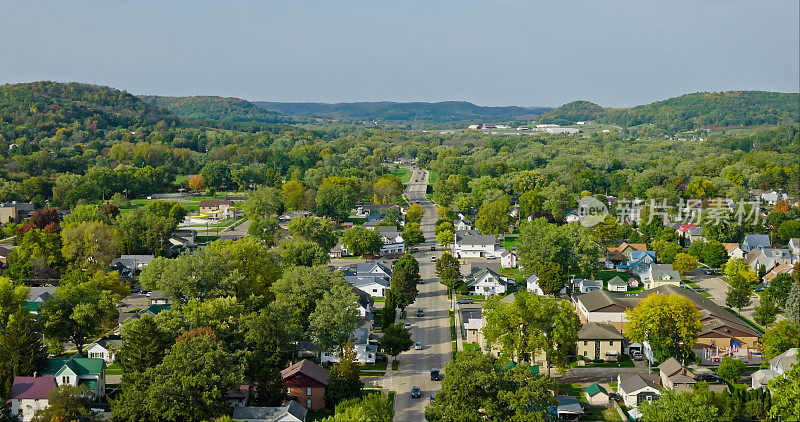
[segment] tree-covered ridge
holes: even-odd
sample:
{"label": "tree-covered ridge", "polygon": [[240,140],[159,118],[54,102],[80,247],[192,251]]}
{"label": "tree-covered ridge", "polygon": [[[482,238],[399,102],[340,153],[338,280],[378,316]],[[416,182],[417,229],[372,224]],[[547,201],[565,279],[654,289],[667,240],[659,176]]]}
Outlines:
{"label": "tree-covered ridge", "polygon": [[297,120],[262,108],[246,100],[230,97],[205,96],[171,97],[149,95],[139,97],[144,101],[152,105],[166,108],[182,118],[196,120],[217,120],[229,122],[247,122],[254,121],[268,123],[292,123]]}
{"label": "tree-covered ridge", "polygon": [[619,109],[601,107],[587,101],[577,101],[566,104],[542,116],[541,121],[550,123],[569,124],[579,121],[590,120],[624,126],[653,125],[658,129],[668,132],[686,131],[701,128],[770,125],[800,122],[800,94],[759,91],[727,91],[694,93],[635,107]]}
{"label": "tree-covered ridge", "polygon": [[82,130],[93,132],[113,127],[154,124],[160,121],[171,123],[177,120],[168,110],[158,108],[141,101],[134,95],[108,87],[77,83],[61,83],[45,81],[31,83],[9,84],[0,86],[0,135],[10,138],[25,136],[31,139],[39,139],[57,135],[59,128],[67,131]]}
{"label": "tree-covered ridge", "polygon": [[501,121],[525,119],[532,119],[551,109],[547,107],[520,107],[516,106],[496,107],[479,106],[468,102],[458,101],[436,102],[438,103],[418,102],[401,103],[393,102],[365,102],[343,103],[288,103],[259,101],[254,104],[267,109],[290,115],[361,121],[368,121],[401,122],[408,123],[417,122],[436,123],[453,122],[467,120],[484,121],[482,120]]}

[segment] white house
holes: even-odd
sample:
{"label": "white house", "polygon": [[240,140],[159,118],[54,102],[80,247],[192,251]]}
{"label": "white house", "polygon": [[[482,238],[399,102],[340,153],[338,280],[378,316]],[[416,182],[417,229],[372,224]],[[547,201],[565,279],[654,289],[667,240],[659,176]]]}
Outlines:
{"label": "white house", "polygon": [[767,205],[775,205],[779,201],[786,201],[788,198],[788,193],[784,190],[773,190],[771,191],[764,192],[761,194],[761,198]]}
{"label": "white house", "polygon": [[377,226],[376,228],[381,237],[384,244],[399,243],[405,242],[401,232],[397,230],[396,226]]}
{"label": "white house", "polygon": [[386,243],[381,247],[380,251],[380,255],[384,256],[401,255],[405,253],[405,243],[401,241],[402,242],[390,243]]}
{"label": "white house", "polygon": [[673,269],[672,264],[651,264],[647,277],[645,278],[644,287],[647,290],[666,285],[680,286],[681,279],[679,272]]}
{"label": "white house", "polygon": [[798,363],[798,348],[791,348],[785,352],[776,356],[769,361],[770,367],[769,369],[755,371],[752,376],[752,388],[762,388],[766,387],[769,381],[780,376],[781,377],[785,377],[785,375],[792,367]]}
{"label": "white house", "polygon": [[472,273],[465,278],[465,283],[469,289],[469,294],[474,295],[484,295],[488,296],[504,294],[506,292],[508,281],[506,277],[500,275],[492,269],[484,267],[479,267],[474,269]]}
{"label": "white house", "polygon": [[539,277],[535,274],[533,274],[527,278],[526,282],[527,290],[532,293],[541,296],[545,295],[539,284]]}
{"label": "white house", "polygon": [[369,261],[371,262],[357,263],[355,269],[356,274],[360,276],[363,275],[374,275],[389,280],[392,273],[390,268],[380,262],[376,261]]}
{"label": "white house", "polygon": [[346,246],[340,243],[337,244],[337,245],[332,248],[329,252],[329,257],[332,258],[340,258],[352,255],[348,251]]}
{"label": "white house", "polygon": [[603,286],[603,282],[600,280],[596,280],[576,279],[575,281],[577,285],[578,289],[581,293],[589,293],[598,290],[602,290]]}
{"label": "white house", "polygon": [[627,291],[628,287],[628,283],[618,276],[613,277],[615,278],[610,279],[607,283],[607,289],[610,291],[619,292],[623,292]]}
{"label": "white house", "polygon": [[351,285],[365,292],[373,297],[385,297],[389,286],[389,281],[378,275],[353,275],[353,276],[344,276],[345,281]]}
{"label": "white house", "polygon": [[789,251],[791,252],[794,257],[794,261],[796,262],[800,261],[800,238],[792,238],[789,240],[788,247]]}
{"label": "white house", "polygon": [[746,253],[743,251],[738,243],[723,243],[729,257],[730,258],[738,258],[743,259]]}
{"label": "white house", "polygon": [[456,257],[461,258],[496,257],[495,251],[497,242],[495,235],[481,235],[474,231],[468,230],[460,231],[455,232],[454,237],[453,251]]}
{"label": "white house", "polygon": [[503,248],[500,253],[500,260],[502,268],[516,268],[518,265],[518,258],[516,253],[507,249]]}
{"label": "white house", "polygon": [[619,374],[617,382],[618,384],[618,393],[622,398],[625,405],[629,407],[637,407],[645,401],[656,401],[660,395],[660,388],[653,382],[638,374]]}
{"label": "white house", "polygon": [[103,397],[105,394],[105,375],[106,363],[103,359],[95,358],[48,358],[46,367],[43,372],[43,376],[55,377],[56,382],[59,386],[65,384],[73,386],[84,385],[94,392],[96,397]]}
{"label": "white house", "polygon": [[746,234],[744,240],[741,245],[741,250],[745,253],[747,253],[754,249],[762,249],[771,247],[771,242],[768,235],[760,234]]}
{"label": "white house", "polygon": [[[352,337],[354,346],[354,350],[356,354],[356,361],[363,364],[374,364],[376,360],[377,350],[377,346],[368,344],[369,333],[366,328],[361,327],[355,329]],[[334,363],[339,362],[339,355],[335,352],[323,352],[321,355],[321,363]]]}
{"label": "white house", "polygon": [[103,359],[106,363],[110,364],[114,362],[116,358],[116,353],[119,349],[122,343],[122,337],[118,335],[111,335],[101,338],[87,349],[87,354],[89,358],[96,358]]}
{"label": "white house", "polygon": [[48,393],[57,388],[55,377],[24,377],[18,376],[14,378],[9,397],[9,402],[11,415],[16,416],[22,421],[27,422],[31,420],[36,412],[48,406]]}

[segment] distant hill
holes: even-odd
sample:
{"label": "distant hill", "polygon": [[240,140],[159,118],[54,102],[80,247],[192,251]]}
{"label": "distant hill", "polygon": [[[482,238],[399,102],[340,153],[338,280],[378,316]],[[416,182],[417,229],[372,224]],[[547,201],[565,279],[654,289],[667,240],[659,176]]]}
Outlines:
{"label": "distant hill", "polygon": [[[83,127],[93,130],[113,127],[152,124],[162,121],[170,124],[178,119],[168,111],[141,101],[135,95],[108,87],[77,83],[59,83],[47,81],[38,82],[0,85],[0,129],[6,124],[14,126],[17,131],[24,130],[29,138],[55,135],[57,129],[72,127],[76,121]],[[23,136],[20,132],[15,136]]]}
{"label": "distant hill", "polygon": [[249,122],[253,121],[267,123],[295,123],[296,119],[259,107],[248,101],[239,98],[208,96],[171,97],[148,95],[139,97],[147,103],[160,107],[164,107],[180,117],[195,120],[216,120],[228,122]]}
{"label": "distant hill", "polygon": [[566,104],[542,115],[540,121],[547,123],[570,124],[578,121],[589,120],[629,127],[645,124],[651,124],[662,130],[669,132],[685,131],[702,128],[770,125],[788,123],[800,123],[800,94],[757,91],[727,91],[725,92],[705,92],[688,94],[650,104],[620,109],[602,107],[587,101],[577,101]]}
{"label": "distant hill", "polygon": [[293,103],[256,101],[255,104],[265,109],[289,115],[333,119],[339,119],[359,121],[376,121],[396,123],[441,123],[463,121],[497,121],[528,120],[553,109],[548,107],[520,107],[516,106],[498,107],[491,107],[479,106],[468,102],[454,101],[431,103],[423,102],[400,103],[396,102],[383,102],[327,103]]}

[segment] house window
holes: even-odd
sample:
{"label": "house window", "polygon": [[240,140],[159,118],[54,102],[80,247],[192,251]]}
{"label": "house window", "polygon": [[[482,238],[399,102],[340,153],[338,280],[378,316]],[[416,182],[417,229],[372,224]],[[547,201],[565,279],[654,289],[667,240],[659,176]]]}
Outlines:
{"label": "house window", "polygon": [[587,356],[587,351],[585,350],[584,349],[583,354],[584,357]]}
{"label": "house window", "polygon": [[69,377],[63,376],[62,377],[62,384],[70,383],[69,382]]}
{"label": "house window", "polygon": [[588,345],[588,341],[583,341],[583,345],[586,346]]}
{"label": "house window", "polygon": [[614,345],[614,341],[609,341],[609,345],[612,346]]}
{"label": "house window", "polygon": [[287,395],[291,395],[291,388],[287,387]]}
{"label": "house window", "polygon": [[311,393],[311,389],[310,387],[306,387],[306,395],[309,396],[313,393]]}
{"label": "house window", "polygon": [[647,401],[648,401],[652,402],[653,398],[651,395],[649,395],[646,397]]}
{"label": "house window", "polygon": [[310,409],[312,406],[312,401],[310,398],[306,400],[306,407]]}

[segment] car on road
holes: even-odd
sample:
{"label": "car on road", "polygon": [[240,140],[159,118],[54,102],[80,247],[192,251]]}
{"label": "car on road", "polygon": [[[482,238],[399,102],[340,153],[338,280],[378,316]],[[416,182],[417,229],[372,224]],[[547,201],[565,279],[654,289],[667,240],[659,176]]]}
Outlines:
{"label": "car on road", "polygon": [[436,247],[435,246],[431,246],[430,249],[431,251],[435,251],[436,249]]}
{"label": "car on road", "polygon": [[409,330],[411,329],[411,324],[409,323],[405,323],[404,325],[404,329]]}
{"label": "car on road", "polygon": [[713,273],[713,271],[709,269],[707,269],[702,272],[706,275],[712,275]]}
{"label": "car on road", "polygon": [[436,262],[437,259],[436,256],[431,256],[430,261],[432,262]]}
{"label": "car on road", "polygon": [[422,346],[421,342],[417,341],[414,346],[415,350],[422,350]]}
{"label": "car on road", "polygon": [[439,369],[437,368],[432,368],[430,371],[430,376],[432,381],[440,381],[441,379],[441,374]]}
{"label": "car on road", "polygon": [[417,317],[423,317],[424,315],[424,310],[420,308],[419,308],[416,313]]}
{"label": "car on road", "polygon": [[458,299],[457,302],[459,304],[471,304],[473,303],[473,299],[471,298],[460,298],[462,299]]}
{"label": "car on road", "polygon": [[420,398],[421,396],[421,392],[420,387],[416,386],[413,386],[411,392],[411,397],[414,398]]}
{"label": "car on road", "polygon": [[718,376],[716,374],[710,373],[701,373],[696,375],[695,379],[698,381],[709,382],[715,382],[718,380]]}

